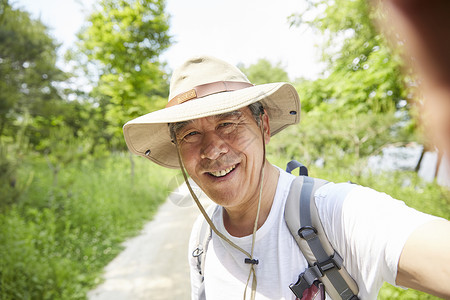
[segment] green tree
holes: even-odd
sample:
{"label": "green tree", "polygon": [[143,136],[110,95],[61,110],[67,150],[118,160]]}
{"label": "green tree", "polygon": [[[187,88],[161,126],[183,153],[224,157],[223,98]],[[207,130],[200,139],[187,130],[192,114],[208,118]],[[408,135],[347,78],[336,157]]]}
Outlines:
{"label": "green tree", "polygon": [[78,60],[79,65],[84,67],[84,72],[91,80],[93,87],[90,96],[98,106],[97,112],[105,121],[104,127],[97,129],[105,132],[103,138],[109,142],[110,146],[123,149],[122,127],[125,122],[142,114],[163,107],[167,94],[167,75],[164,70],[164,66],[159,60],[159,55],[171,45],[171,38],[168,33],[169,24],[164,0],[101,0],[95,12],[88,18],[90,25],[79,33],[77,46],[78,52],[72,54],[72,58]]}
{"label": "green tree", "polygon": [[273,82],[286,82],[290,80],[287,73],[282,67],[280,63],[273,65],[269,60],[265,59],[259,59],[256,63],[251,65],[247,67],[242,64],[238,65],[242,72],[247,75],[248,79],[254,84],[263,84]]}
{"label": "green tree", "polygon": [[[48,129],[58,120],[61,124],[66,116],[64,107],[67,103],[64,99],[64,91],[61,87],[60,83],[68,78],[67,74],[60,70],[56,65],[56,51],[58,46],[53,39],[49,36],[47,27],[38,20],[31,19],[29,13],[13,7],[8,0],[0,0],[0,168],[1,204],[9,204],[15,202],[24,189],[31,183],[32,174],[22,182],[18,179],[17,170],[22,163],[24,156],[30,154],[30,150],[38,150],[41,143],[45,143],[49,136]],[[59,145],[54,143],[53,147]]]}
{"label": "green tree", "polygon": [[298,85],[299,92],[303,95],[307,110],[319,106],[321,101],[328,103],[343,111],[368,112],[378,113],[396,110],[399,103],[407,97],[404,85],[404,77],[401,72],[402,63],[399,56],[388,48],[385,38],[376,29],[374,24],[377,17],[382,17],[374,6],[370,6],[370,1],[362,0],[338,0],[334,1],[320,0],[308,0],[309,6],[307,10],[291,17],[292,24],[296,26],[309,26],[324,36],[325,42],[322,48],[322,58],[327,64],[326,76],[316,83],[303,82]]}
{"label": "green tree", "polygon": [[296,79],[295,86],[302,102],[303,119],[301,129],[291,130],[291,135],[288,139],[301,141],[301,146],[292,148],[287,145],[281,145],[277,148],[283,153],[306,160],[305,164],[318,160],[324,160],[328,167],[345,168],[359,176],[368,156],[372,155],[388,144],[400,145],[416,139],[406,100],[407,90],[404,84],[407,77],[402,74],[402,62],[399,54],[390,50],[383,36],[375,26],[376,19],[383,17],[376,6],[371,6],[368,0],[307,0],[308,6],[306,10],[291,16],[290,21],[293,26],[307,26],[323,36],[325,42],[321,45],[322,59],[327,68],[319,79],[315,80]]}
{"label": "green tree", "polygon": [[302,120],[300,126],[291,126],[281,133],[270,143],[268,152],[285,160],[294,159],[300,160],[307,166],[319,161],[328,168],[346,169],[352,176],[360,176],[366,167],[365,161],[368,156],[379,153],[384,146],[391,145],[400,145],[408,141],[408,136],[405,132],[405,128],[400,126],[393,126],[398,120],[394,113],[372,114],[335,113],[335,112],[324,113],[320,111],[313,111],[302,115]]}
{"label": "green tree", "polygon": [[57,87],[59,82],[63,81],[68,77],[56,65],[56,50],[58,46],[47,32],[47,27],[37,20],[32,20],[27,12],[15,9],[11,6],[8,0],[0,0],[0,137],[4,140],[6,136],[15,140],[15,133],[20,125],[18,121],[28,114],[32,117],[43,116],[47,113],[42,110],[44,104],[54,101],[60,101],[61,97]]}

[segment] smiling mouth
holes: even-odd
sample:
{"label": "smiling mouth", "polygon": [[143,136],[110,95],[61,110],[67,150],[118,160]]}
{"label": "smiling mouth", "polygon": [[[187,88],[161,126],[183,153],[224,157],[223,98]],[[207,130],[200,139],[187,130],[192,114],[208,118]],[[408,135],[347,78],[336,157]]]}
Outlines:
{"label": "smiling mouth", "polygon": [[207,173],[215,177],[223,177],[230,173],[232,171],[236,168],[236,165],[234,165],[226,169],[218,171],[210,172]]}

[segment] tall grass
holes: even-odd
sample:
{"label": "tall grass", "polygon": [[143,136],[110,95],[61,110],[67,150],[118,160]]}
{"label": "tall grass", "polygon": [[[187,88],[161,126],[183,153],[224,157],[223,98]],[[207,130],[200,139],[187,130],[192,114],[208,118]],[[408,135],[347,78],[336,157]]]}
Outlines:
{"label": "tall grass", "polygon": [[74,163],[62,169],[58,179],[58,186],[52,186],[52,175],[44,160],[37,158],[19,170],[20,178],[33,178],[31,185],[15,205],[4,208],[0,216],[0,299],[85,299],[87,291],[99,282],[102,268],[122,250],[121,242],[126,238],[137,233],[145,221],[151,219],[158,206],[167,197],[169,180],[175,173],[135,157],[134,177],[131,176],[129,156],[117,155],[97,160],[86,160]]}

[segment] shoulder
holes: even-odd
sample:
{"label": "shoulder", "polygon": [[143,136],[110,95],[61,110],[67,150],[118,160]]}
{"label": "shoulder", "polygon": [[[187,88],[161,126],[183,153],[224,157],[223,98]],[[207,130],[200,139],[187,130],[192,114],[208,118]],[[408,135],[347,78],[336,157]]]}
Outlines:
{"label": "shoulder", "polygon": [[396,208],[405,208],[405,202],[393,198],[388,194],[374,190],[374,189],[350,183],[334,183],[330,182],[317,190],[315,194],[316,205],[319,207],[327,207],[330,209],[336,209],[338,208],[347,210],[348,209],[354,210],[355,209],[359,209],[367,211],[371,208],[378,210],[387,207],[395,209]]}
{"label": "shoulder", "polygon": [[320,188],[316,193],[316,204],[319,210],[334,210],[335,214],[337,209],[348,217],[352,215],[355,217],[359,217],[367,221],[367,217],[372,219],[375,218],[398,220],[403,217],[408,218],[414,218],[422,213],[415,210],[407,206],[403,201],[396,199],[385,193],[366,187],[355,184],[345,183],[329,183]]}
{"label": "shoulder", "polygon": [[315,193],[315,201],[319,212],[325,213],[327,210],[331,213],[335,214],[343,209],[344,202],[347,200],[358,186],[350,183],[336,183],[330,182],[320,187]]}
{"label": "shoulder", "polygon": [[[202,238],[204,238],[205,232],[205,230],[209,230],[209,226],[207,222],[202,214],[199,214],[192,227],[189,243],[189,249],[195,249],[198,245]],[[213,219],[213,215],[218,211],[219,206],[214,203],[210,203],[205,209],[208,215]]]}

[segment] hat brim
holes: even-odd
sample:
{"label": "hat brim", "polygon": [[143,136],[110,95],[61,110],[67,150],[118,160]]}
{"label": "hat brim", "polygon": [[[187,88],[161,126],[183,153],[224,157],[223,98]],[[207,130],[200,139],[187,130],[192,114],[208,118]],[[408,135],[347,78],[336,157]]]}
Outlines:
{"label": "hat brim", "polygon": [[123,128],[125,140],[130,151],[137,155],[145,157],[162,166],[169,168],[180,168],[175,145],[171,141],[168,124],[201,118],[233,111],[247,106],[253,103],[260,101],[268,113],[271,127],[271,135],[278,133],[287,126],[298,123],[300,119],[300,100],[294,87],[288,83],[271,83],[251,87],[231,92],[218,93],[209,96],[188,101],[180,104],[143,115],[126,123]]}

